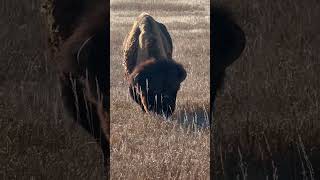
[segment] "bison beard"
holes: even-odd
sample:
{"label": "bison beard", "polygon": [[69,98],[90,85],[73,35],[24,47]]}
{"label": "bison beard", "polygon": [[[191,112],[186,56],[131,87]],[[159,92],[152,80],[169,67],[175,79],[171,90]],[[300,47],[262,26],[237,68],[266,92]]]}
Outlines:
{"label": "bison beard", "polygon": [[145,112],[154,112],[157,114],[167,117],[171,116],[175,109],[176,99],[177,93],[180,87],[181,82],[186,78],[186,72],[181,64],[176,63],[172,58],[173,47],[171,38],[165,26],[162,24],[156,21],[149,15],[143,12],[135,21],[131,30],[124,41],[124,64],[126,72],[126,76],[129,82],[129,93],[133,100],[140,105],[141,109]]}
{"label": "bison beard", "polygon": [[[92,135],[101,146],[104,158],[105,167],[107,171],[109,167],[109,106],[109,52],[108,44],[109,42],[109,28],[107,23],[109,19],[109,15],[107,7],[107,2],[104,0],[87,1],[83,0],[76,2],[72,0],[67,1],[63,0],[56,0],[53,11],[53,15],[56,25],[59,27],[58,38],[62,39],[62,43],[57,54],[56,59],[59,69],[59,76],[63,100],[66,108],[73,118],[78,123],[87,131]],[[73,6],[78,7],[73,11],[66,10],[72,8]],[[63,17],[69,15],[71,16],[63,20]]]}

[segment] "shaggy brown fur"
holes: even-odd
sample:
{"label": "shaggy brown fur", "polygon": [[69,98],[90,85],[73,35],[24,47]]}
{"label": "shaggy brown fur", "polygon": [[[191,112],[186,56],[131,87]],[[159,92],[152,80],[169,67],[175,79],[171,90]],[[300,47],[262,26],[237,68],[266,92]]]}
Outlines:
{"label": "shaggy brown fur", "polygon": [[[105,0],[85,1],[84,0],[75,2],[72,0],[67,1],[63,0],[54,0],[56,4],[53,15],[56,19],[55,23],[60,27],[57,35],[61,37],[62,43],[59,48],[60,50],[55,58],[59,68],[59,75],[63,100],[68,111],[77,123],[78,123],[94,137],[101,146],[104,156],[106,170],[109,166],[109,136],[110,132],[109,127],[109,47],[109,29],[108,25],[109,15],[109,9]],[[74,11],[65,11],[69,8],[64,7],[71,4],[76,8]],[[74,13],[69,19],[70,13]],[[69,18],[63,19],[64,16]]]}
{"label": "shaggy brown fur", "polygon": [[172,59],[172,55],[173,49],[172,40],[166,28],[163,24],[156,21],[151,16],[146,13],[142,13],[135,21],[131,30],[127,36],[124,41],[123,47],[124,51],[124,65],[126,72],[127,76],[132,73],[135,67],[144,61],[151,57],[158,59]]}
{"label": "shaggy brown fur", "polygon": [[162,24],[154,20],[151,16],[146,13],[142,13],[135,21],[131,30],[124,41],[124,64],[127,77],[129,81],[129,91],[131,96],[140,106],[143,111],[147,112],[151,111],[161,115],[169,116],[174,113],[177,93],[180,87],[180,83],[186,78],[186,72],[183,67],[183,66],[175,62],[172,58],[173,47],[171,38],[165,26]]}

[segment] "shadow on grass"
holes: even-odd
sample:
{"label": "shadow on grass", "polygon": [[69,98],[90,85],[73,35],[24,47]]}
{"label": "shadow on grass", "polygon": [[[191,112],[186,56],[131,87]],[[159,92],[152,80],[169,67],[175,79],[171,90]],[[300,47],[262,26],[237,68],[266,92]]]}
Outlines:
{"label": "shadow on grass", "polygon": [[188,107],[184,107],[184,108],[178,111],[177,112],[177,121],[185,126],[193,126],[197,128],[205,128],[209,127],[209,119],[208,112],[205,107],[201,108],[202,107],[194,107],[196,108]]}
{"label": "shadow on grass", "polygon": [[167,119],[163,117],[161,118],[164,120],[168,121],[175,122],[183,128],[185,128],[193,131],[197,131],[197,130],[209,128],[209,116],[207,108],[204,105],[203,107],[197,106],[196,107],[192,106],[183,106],[176,110],[176,111],[173,115],[173,116]]}

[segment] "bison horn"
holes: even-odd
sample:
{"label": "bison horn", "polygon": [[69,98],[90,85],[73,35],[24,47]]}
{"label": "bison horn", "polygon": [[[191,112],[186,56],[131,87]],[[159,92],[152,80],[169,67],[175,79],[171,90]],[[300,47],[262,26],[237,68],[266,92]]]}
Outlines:
{"label": "bison horn", "polygon": [[80,57],[81,53],[90,40],[94,37],[92,36],[90,37],[84,41],[80,48],[79,49],[77,53],[77,60],[80,65]]}
{"label": "bison horn", "polygon": [[136,91],[140,97],[141,102],[143,106],[143,108],[147,114],[149,112],[148,109],[148,105],[146,95],[145,97],[142,93],[141,86],[140,88],[137,84],[135,87]]}
{"label": "bison horn", "polygon": [[143,107],[146,113],[150,112],[148,110],[148,105],[146,96],[143,96],[141,92],[140,95],[140,96]]}

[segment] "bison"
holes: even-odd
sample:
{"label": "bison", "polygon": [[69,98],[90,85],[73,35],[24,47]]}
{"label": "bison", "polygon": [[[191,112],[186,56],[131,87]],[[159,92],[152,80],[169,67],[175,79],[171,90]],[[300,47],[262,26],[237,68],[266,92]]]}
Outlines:
{"label": "bison", "polygon": [[181,64],[175,62],[172,58],[173,47],[172,40],[165,25],[159,22],[155,21],[153,17],[146,13],[142,13],[135,21],[131,30],[128,34],[124,41],[123,47],[124,51],[124,62],[125,72],[129,85],[129,92],[132,99],[138,104],[139,104],[143,112],[153,112],[159,115],[163,115],[167,117],[171,116],[175,109],[177,93],[180,87],[181,82],[184,81],[187,75],[185,70]]}
{"label": "bison", "polygon": [[236,24],[231,15],[227,10],[227,9],[223,7],[219,7],[215,6],[213,9],[213,15],[211,19],[211,29],[212,33],[211,38],[212,45],[211,47],[213,51],[212,57],[211,70],[211,79],[210,77],[211,82],[212,100],[211,98],[212,107],[214,107],[215,98],[218,90],[222,87],[226,68],[231,65],[234,61],[238,59],[244,49],[246,42],[245,34],[240,27]]}
{"label": "bison", "polygon": [[[229,11],[224,7],[219,6],[216,4],[211,7],[212,14],[210,26],[211,34],[211,56],[210,71],[211,97],[210,101],[211,105],[211,113],[210,124],[213,125],[212,122],[217,91],[220,90],[223,85],[225,75],[225,71],[232,63],[238,59],[244,49],[246,42],[245,34],[239,26],[235,22]],[[214,169],[214,179],[222,179],[220,172],[224,171],[220,165],[220,151],[218,151],[218,148],[213,148],[211,165]],[[221,138],[220,127],[223,122],[215,122],[214,126],[211,126],[211,135],[211,147],[217,147],[221,146]]]}
{"label": "bison", "polygon": [[107,171],[109,164],[109,113],[109,48],[109,9],[106,0],[93,0],[95,1],[83,0],[76,1],[72,0],[54,0],[53,5],[52,16],[54,20],[53,28],[58,28],[58,32],[54,34],[53,40],[61,39],[61,43],[51,45],[56,46],[58,50],[55,56],[55,61],[58,66],[61,91],[62,97],[65,107],[74,120],[78,123],[88,132],[93,136],[100,145],[103,153],[105,166]]}

